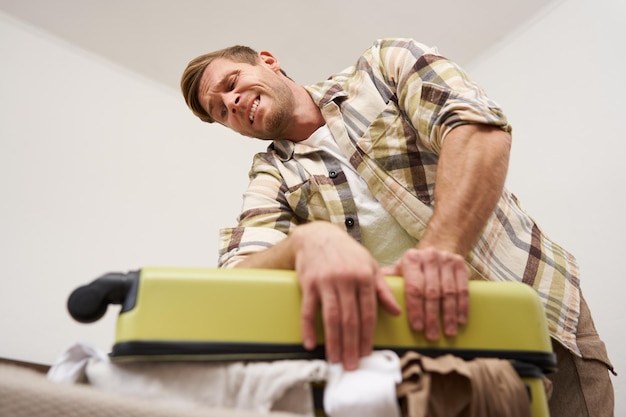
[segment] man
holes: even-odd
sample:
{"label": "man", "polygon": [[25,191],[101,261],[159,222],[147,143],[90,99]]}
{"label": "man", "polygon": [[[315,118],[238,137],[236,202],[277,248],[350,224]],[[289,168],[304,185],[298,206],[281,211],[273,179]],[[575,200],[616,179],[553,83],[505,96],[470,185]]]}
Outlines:
{"label": "man", "polygon": [[544,303],[560,369],[553,377],[554,393],[550,403],[554,415],[588,415],[584,408],[612,416],[613,392],[607,368],[613,370],[579,291],[578,267],[573,256],[548,238],[519,205],[515,197],[504,188],[510,148],[510,127],[502,111],[459,67],[430,48],[409,39],[379,40],[359,58],[355,65],[314,86],[302,87],[286,76],[274,55],[239,46],[204,55],[190,62],[182,77],[181,87],[189,108],[202,120],[222,124],[246,136],[273,141],[266,152],[255,157],[238,227],[221,231],[220,266],[228,267],[282,268],[296,270],[303,293],[302,326],[305,348],[315,347],[314,319],[317,308],[321,305],[328,360],[356,369],[359,357],[370,354],[378,301],[390,313],[399,313],[399,307],[382,277],[386,274],[401,275],[405,280],[407,310],[411,326],[431,339],[456,334],[457,326],[468,319],[468,279],[523,281],[537,290]]}

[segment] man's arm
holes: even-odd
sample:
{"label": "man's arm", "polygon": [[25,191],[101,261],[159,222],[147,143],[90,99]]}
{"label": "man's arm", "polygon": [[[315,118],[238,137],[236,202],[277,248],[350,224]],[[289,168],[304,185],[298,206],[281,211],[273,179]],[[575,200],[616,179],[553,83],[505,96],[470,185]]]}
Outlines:
{"label": "man's arm", "polygon": [[448,335],[456,334],[457,325],[467,320],[468,304],[468,272],[464,260],[478,239],[488,219],[493,212],[502,193],[507,172],[511,139],[508,133],[497,127],[475,124],[466,124],[452,129],[445,139],[440,156],[436,179],[434,213],[421,240],[415,249],[408,250],[394,267],[386,272],[404,277],[409,319],[414,330],[424,330],[427,338],[435,340],[439,335],[439,317],[442,310],[444,333]]}
{"label": "man's arm", "polygon": [[381,305],[392,314],[398,314],[400,309],[377,263],[366,249],[338,227],[327,222],[319,221],[297,226],[285,240],[266,250],[248,256],[236,267],[289,269],[296,271],[302,292],[301,328],[305,347],[312,350],[316,345],[315,325],[316,315],[321,304],[327,359],[331,362],[342,362],[346,369],[356,369],[359,357],[367,355],[371,352],[377,312],[377,300],[381,300]]}
{"label": "man's arm", "polygon": [[493,212],[502,194],[508,168],[511,139],[508,133],[499,128],[486,125],[466,124],[451,130],[444,141],[437,171],[435,194],[435,209],[426,231],[420,243],[420,247],[435,247],[465,256],[473,247],[488,219]]}

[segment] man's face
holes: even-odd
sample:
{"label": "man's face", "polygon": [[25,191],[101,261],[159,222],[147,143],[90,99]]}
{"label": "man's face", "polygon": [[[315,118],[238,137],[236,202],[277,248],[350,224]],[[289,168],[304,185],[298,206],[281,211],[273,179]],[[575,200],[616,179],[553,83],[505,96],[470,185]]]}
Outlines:
{"label": "man's face", "polygon": [[209,64],[202,75],[198,91],[199,98],[207,113],[216,121],[243,135],[263,139],[278,139],[282,138],[291,118],[295,106],[293,93],[287,84],[285,77],[280,74],[280,68],[277,60],[270,53],[260,52],[260,63],[256,65],[236,62],[225,58],[218,58]]}

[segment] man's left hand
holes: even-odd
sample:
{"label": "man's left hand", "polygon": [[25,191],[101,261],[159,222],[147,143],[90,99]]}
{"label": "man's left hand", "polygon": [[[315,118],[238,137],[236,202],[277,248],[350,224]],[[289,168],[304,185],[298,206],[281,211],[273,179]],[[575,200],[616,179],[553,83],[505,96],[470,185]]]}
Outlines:
{"label": "man's left hand", "polygon": [[468,317],[469,301],[468,283],[469,275],[464,259],[458,254],[432,248],[418,249],[408,249],[393,267],[384,268],[385,275],[395,275],[404,277],[405,293],[408,317],[412,328],[417,331],[424,331],[426,338],[433,341],[438,339],[440,335],[440,312],[442,315],[443,331],[446,336],[454,336],[457,332],[458,325],[466,322]]}

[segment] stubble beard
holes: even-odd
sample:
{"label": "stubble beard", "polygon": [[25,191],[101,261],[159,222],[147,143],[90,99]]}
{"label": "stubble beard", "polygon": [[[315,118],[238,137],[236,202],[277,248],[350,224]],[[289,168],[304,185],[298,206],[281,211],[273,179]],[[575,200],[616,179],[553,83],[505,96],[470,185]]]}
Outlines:
{"label": "stubble beard", "polygon": [[290,89],[283,84],[274,88],[274,101],[273,112],[269,114],[266,120],[266,139],[274,140],[275,139],[287,139],[285,132],[293,119],[293,115],[295,107],[295,99]]}
{"label": "stubble beard", "polygon": [[291,117],[290,113],[282,106],[278,111],[271,115],[267,122],[268,139],[281,139],[284,131]]}

